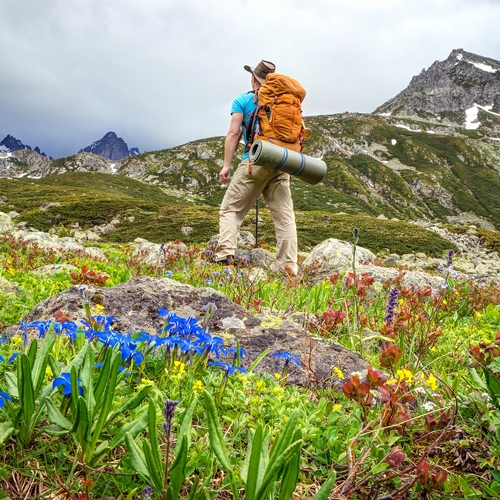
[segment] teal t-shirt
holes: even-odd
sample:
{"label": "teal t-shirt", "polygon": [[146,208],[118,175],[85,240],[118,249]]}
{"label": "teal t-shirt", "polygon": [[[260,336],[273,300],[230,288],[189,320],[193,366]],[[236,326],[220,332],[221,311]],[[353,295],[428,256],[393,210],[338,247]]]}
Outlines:
{"label": "teal t-shirt", "polygon": [[[241,94],[235,98],[232,104],[231,110],[231,114],[235,113],[235,112],[243,114],[243,123],[247,126],[251,114],[257,106],[257,102],[254,103],[255,93],[251,91]],[[242,160],[248,158],[248,152],[245,152],[242,157]]]}

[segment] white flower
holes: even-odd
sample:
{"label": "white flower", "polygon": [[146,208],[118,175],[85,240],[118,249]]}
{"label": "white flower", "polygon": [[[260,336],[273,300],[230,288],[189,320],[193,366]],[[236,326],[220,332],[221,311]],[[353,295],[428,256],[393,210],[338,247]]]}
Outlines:
{"label": "white flower", "polygon": [[434,403],[430,401],[429,401],[425,403],[421,406],[427,411],[431,411],[437,408],[437,405]]}
{"label": "white flower", "polygon": [[426,393],[426,391],[424,387],[417,387],[413,390],[417,393],[419,394],[423,394],[422,395]]}
{"label": "white flower", "polygon": [[488,393],[481,393],[481,397],[487,402],[491,399]]}

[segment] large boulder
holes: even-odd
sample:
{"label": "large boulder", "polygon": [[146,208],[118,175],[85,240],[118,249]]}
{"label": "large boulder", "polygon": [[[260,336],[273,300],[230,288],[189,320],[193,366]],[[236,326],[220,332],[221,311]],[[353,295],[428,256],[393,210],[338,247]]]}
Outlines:
{"label": "large boulder", "polygon": [[[304,269],[313,267],[315,274],[318,279],[322,279],[330,276],[335,273],[351,270],[353,261],[353,243],[331,238],[315,246],[305,260],[302,265]],[[354,259],[356,265],[364,264],[374,262],[375,258],[375,254],[369,250],[359,246],[357,246]]]}
{"label": "large boulder", "polygon": [[[131,333],[142,330],[155,334],[164,322],[158,314],[159,308],[166,308],[171,312],[186,318],[191,316],[203,321],[209,302],[215,304],[216,311],[206,324],[210,334],[223,337],[229,346],[236,346],[238,340],[247,354],[243,359],[243,366],[247,367],[268,347],[270,352],[257,367],[257,371],[263,371],[270,374],[282,372],[283,358],[273,357],[273,353],[287,351],[294,354],[300,354],[301,367],[291,364],[288,381],[305,386],[313,384],[332,385],[340,389],[343,382],[332,373],[334,367],[338,367],[347,377],[353,372],[361,372],[367,369],[367,364],[359,355],[325,339],[315,337],[298,324],[281,318],[263,314],[255,314],[236,304],[223,294],[210,288],[197,288],[165,278],[140,277],[111,288],[87,287],[86,296],[90,303],[105,306],[102,314],[117,317],[120,321],[112,326],[121,333]],[[60,309],[75,319],[84,318],[82,296],[77,286],[72,287],[40,303],[23,318],[23,322],[51,319],[56,311]],[[7,328],[5,335],[10,336],[22,333],[18,325]]]}
{"label": "large boulder", "polygon": [[0,235],[8,233],[14,230],[14,224],[11,218],[6,213],[2,212],[0,212]]}

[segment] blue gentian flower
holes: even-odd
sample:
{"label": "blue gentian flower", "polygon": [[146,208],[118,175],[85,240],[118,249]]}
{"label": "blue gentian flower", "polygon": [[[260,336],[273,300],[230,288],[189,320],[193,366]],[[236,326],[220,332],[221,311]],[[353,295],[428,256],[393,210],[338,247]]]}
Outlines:
{"label": "blue gentian flower", "polygon": [[0,345],[5,342],[6,343],[10,342],[10,339],[6,337],[1,337],[0,340]]}
{"label": "blue gentian flower", "polygon": [[285,359],[285,366],[289,365],[290,361],[292,361],[298,366],[300,366],[300,354],[292,354],[288,352],[279,352],[272,355],[275,357],[281,357]]}
{"label": "blue gentian flower", "polygon": [[19,355],[20,357],[20,353],[19,352],[15,352],[17,353],[11,354],[13,355],[9,358],[8,363],[9,364],[11,364]]}
{"label": "blue gentian flower", "polygon": [[225,371],[225,377],[227,377],[230,375],[234,375],[235,371],[238,370],[242,372],[247,372],[247,370],[242,367],[229,364],[228,363],[218,362],[214,361],[216,362],[209,362],[209,365],[216,366],[217,366],[224,369]]}
{"label": "blue gentian flower", "polygon": [[165,273],[165,274],[167,277],[171,277],[173,275],[173,271],[169,270],[168,269]]}
{"label": "blue gentian flower", "polygon": [[29,338],[28,333],[28,329],[30,326],[31,325],[20,320],[20,325],[23,331],[23,342],[25,347],[27,347]]}
{"label": "blue gentian flower", "polygon": [[5,402],[8,401],[12,401],[12,399],[10,395],[5,392],[1,391],[0,392],[0,408],[2,408],[5,406]]}
{"label": "blue gentian flower", "polygon": [[205,282],[206,285],[209,286],[213,284],[212,280],[210,279],[206,279]]}
{"label": "blue gentian flower", "polygon": [[[61,373],[61,376],[57,377],[53,382],[53,388],[60,386],[63,386],[63,393],[66,397],[71,394],[71,377],[70,373]],[[81,384],[81,379],[78,379],[77,382],[79,392],[81,397],[83,394],[83,388]]]}

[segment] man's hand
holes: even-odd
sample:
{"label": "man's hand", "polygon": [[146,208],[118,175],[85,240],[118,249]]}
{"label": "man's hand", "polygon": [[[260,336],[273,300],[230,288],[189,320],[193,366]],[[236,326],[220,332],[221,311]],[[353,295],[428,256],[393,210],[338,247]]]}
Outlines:
{"label": "man's hand", "polygon": [[219,174],[219,181],[223,184],[227,184],[228,180],[229,180],[230,168],[229,166],[224,166],[221,170]]}

